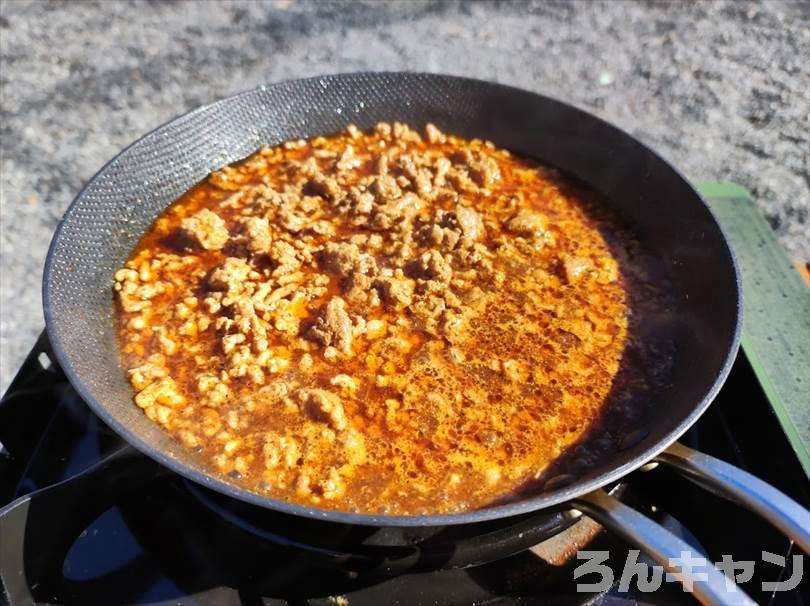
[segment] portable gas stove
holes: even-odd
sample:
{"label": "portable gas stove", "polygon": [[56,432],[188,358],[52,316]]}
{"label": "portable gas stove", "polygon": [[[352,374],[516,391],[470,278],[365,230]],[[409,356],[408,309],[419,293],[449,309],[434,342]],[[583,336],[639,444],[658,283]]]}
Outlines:
{"label": "portable gas stove", "polygon": [[[641,592],[636,581],[622,587],[622,571],[632,549],[587,519],[557,518],[558,527],[538,527],[529,514],[508,525],[449,528],[431,537],[411,531],[410,546],[389,549],[367,528],[319,523],[262,510],[229,499],[170,473],[127,445],[88,410],[55,364],[44,333],[35,345],[0,404],[0,590],[0,603],[21,604],[340,604],[692,604],[694,599],[675,582],[665,582],[654,592]],[[703,189],[735,245],[743,267],[747,318],[743,349],[723,390],[705,416],[682,438],[682,442],[746,469],[806,505],[810,500],[806,433],[810,427],[802,402],[807,392],[807,359],[807,345],[793,327],[806,326],[808,291],[794,274],[743,189],[708,183]],[[663,468],[634,473],[614,489],[622,499],[668,528],[715,562],[727,555],[757,563],[749,580],[738,584],[760,604],[806,604],[808,582],[786,591],[763,590],[763,582],[785,581],[800,573],[791,542],[755,516],[708,493]],[[576,550],[606,551],[613,580],[598,590],[577,592],[577,583],[598,583],[599,574],[576,575],[584,571]],[[527,533],[553,537],[515,555],[515,541],[524,543]],[[769,552],[778,562],[763,562],[762,551]],[[756,330],[767,314],[769,331]],[[781,342],[776,357],[767,343]],[[459,562],[478,564],[458,569]],[[642,555],[638,562],[653,564]]]}

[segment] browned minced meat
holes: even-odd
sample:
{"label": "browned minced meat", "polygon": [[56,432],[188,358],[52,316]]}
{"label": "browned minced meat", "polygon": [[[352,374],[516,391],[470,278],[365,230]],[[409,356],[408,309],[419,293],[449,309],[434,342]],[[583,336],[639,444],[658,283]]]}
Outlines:
{"label": "browned minced meat", "polygon": [[666,337],[670,297],[650,275],[651,260],[594,195],[557,174],[484,141],[460,139],[427,124],[424,136],[404,124],[380,124],[369,134],[350,126],[345,133],[263,149],[244,161],[218,171],[185,194],[159,218],[115,277],[122,361],[135,391],[134,403],[218,473],[254,491],[306,505],[354,511],[398,514],[463,511],[511,498],[559,473],[582,473],[641,423],[641,405],[664,380],[672,357]]}
{"label": "browned minced meat", "polygon": [[307,334],[311,339],[324,346],[334,345],[339,351],[345,354],[350,354],[352,350],[352,341],[353,329],[352,322],[346,310],[345,301],[339,297],[333,297],[326,306],[323,316],[318,318],[316,322]]}

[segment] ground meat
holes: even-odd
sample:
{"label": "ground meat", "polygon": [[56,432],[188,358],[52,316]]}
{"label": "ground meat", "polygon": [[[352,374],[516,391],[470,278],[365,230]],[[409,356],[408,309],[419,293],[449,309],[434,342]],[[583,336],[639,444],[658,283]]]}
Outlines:
{"label": "ground meat", "polygon": [[371,289],[373,278],[367,275],[357,272],[353,272],[342,284],[343,294],[348,302],[361,308],[365,308],[370,301],[370,297],[377,292]]}
{"label": "ground meat", "polygon": [[446,137],[433,123],[428,123],[425,128],[426,134],[428,141],[432,144],[440,144],[446,142]]}
{"label": "ground meat", "polygon": [[348,375],[344,374],[338,374],[329,381],[331,385],[338,387],[342,395],[352,395],[356,393],[358,388],[358,382]]}
{"label": "ground meat", "polygon": [[272,242],[269,223],[266,218],[254,217],[248,217],[242,222],[243,233],[248,250],[253,253],[265,253],[269,252]]}
{"label": "ground meat", "polygon": [[351,188],[348,198],[350,202],[349,208],[352,214],[361,215],[367,215],[372,211],[374,203],[374,197],[371,193],[361,191],[356,188]]}
{"label": "ground meat", "polygon": [[501,179],[500,170],[496,161],[492,158],[480,151],[465,149],[453,153],[452,159],[466,167],[478,186],[489,187]]}
{"label": "ground meat", "polygon": [[279,434],[275,432],[269,432],[265,435],[263,449],[265,466],[268,468],[274,468],[282,465],[289,468],[294,467],[301,455],[301,450],[298,443],[293,437]]}
{"label": "ground meat", "polygon": [[341,297],[334,297],[328,303],[323,314],[309,330],[309,337],[324,346],[332,345],[342,352],[348,354],[351,350],[353,336],[352,323],[350,318],[346,311],[346,303]]}
{"label": "ground meat", "polygon": [[346,278],[355,273],[370,274],[376,271],[376,263],[373,257],[366,253],[361,253],[359,247],[355,244],[343,242],[328,242],[318,256],[322,268],[326,271],[336,274],[342,278]]}
{"label": "ground meat", "polygon": [[408,181],[408,186],[412,187],[418,195],[424,198],[429,198],[433,197],[433,176],[422,160],[417,163],[418,156],[411,154],[403,154],[398,157],[396,165],[398,169]]}
{"label": "ground meat", "polygon": [[[264,495],[305,505],[370,513],[455,513],[502,501],[528,485],[541,485],[557,457],[588,441],[611,397],[637,385],[664,382],[666,368],[657,363],[672,350],[662,344],[656,357],[626,356],[632,322],[656,312],[670,300],[623,256],[622,237],[607,237],[616,224],[595,204],[577,202],[579,186],[485,141],[460,139],[427,125],[422,136],[404,124],[392,123],[365,134],[352,126],[340,135],[287,142],[212,174],[162,214],[114,278],[122,360],[142,412],[209,463],[213,471]],[[639,297],[626,290],[632,280],[643,282]],[[642,392],[638,401],[656,401]]]}
{"label": "ground meat", "polygon": [[446,283],[450,281],[453,273],[452,267],[448,261],[439,251],[433,249],[425,252],[410,266],[410,270],[416,276],[428,280],[435,280]]}
{"label": "ground meat", "polygon": [[211,289],[225,291],[230,293],[241,291],[245,283],[253,271],[249,264],[242,258],[229,257],[218,267],[211,272],[208,280],[208,284]]}
{"label": "ground meat", "polygon": [[395,139],[400,142],[411,143],[421,143],[421,138],[418,132],[412,129],[405,124],[398,122],[394,122],[392,129],[392,132]]}
{"label": "ground meat", "polygon": [[378,277],[373,282],[373,287],[378,290],[381,299],[388,309],[399,310],[411,304],[414,290],[414,281],[403,277]]}
{"label": "ground meat", "polygon": [[330,500],[335,499],[346,493],[346,484],[344,480],[336,469],[333,467],[328,470],[327,478],[318,483],[318,488],[323,498]]}
{"label": "ground meat", "polygon": [[205,403],[211,406],[218,406],[223,403],[230,393],[230,389],[221,379],[218,375],[210,374],[201,374],[197,376],[197,389],[202,396]]}
{"label": "ground meat", "polygon": [[417,240],[425,246],[436,248],[442,251],[451,251],[455,249],[462,236],[462,232],[457,220],[456,213],[440,210],[435,213],[434,221],[420,227],[416,235]]}
{"label": "ground meat", "polygon": [[275,240],[270,247],[269,258],[276,263],[276,269],[273,275],[279,275],[288,274],[296,271],[301,264],[296,248],[286,241],[280,240]]}
{"label": "ground meat", "polygon": [[452,166],[450,160],[445,157],[438,157],[433,164],[434,176],[434,185],[437,187],[444,187],[447,174],[448,174]]}
{"label": "ground meat", "polygon": [[147,408],[157,404],[161,404],[173,407],[178,407],[184,403],[185,399],[179,391],[175,382],[171,377],[166,376],[148,385],[135,396],[135,401],[138,406],[142,408]]}
{"label": "ground meat", "polygon": [[428,242],[443,251],[451,251],[455,249],[461,238],[461,230],[449,227],[445,227],[440,224],[432,224],[422,228],[419,233],[419,237],[422,242]]}
{"label": "ground meat", "polygon": [[152,383],[161,378],[167,376],[168,372],[165,366],[165,357],[159,354],[153,354],[143,365],[129,370],[128,373],[132,385],[138,390],[142,390]]}
{"label": "ground meat", "polygon": [[[354,148],[351,144],[347,144],[335,165],[336,170],[340,173],[342,173],[353,170],[362,164],[362,161],[356,157]],[[333,199],[337,199],[336,195]]]}
{"label": "ground meat", "polygon": [[506,222],[506,228],[511,232],[523,236],[532,238],[541,236],[548,228],[548,222],[546,218],[539,213],[526,209],[522,209]]}
{"label": "ground meat", "polygon": [[399,198],[378,206],[371,221],[370,225],[373,229],[382,230],[389,230],[395,225],[404,220],[408,220],[414,217],[424,206],[423,200],[411,192],[409,192]]}
{"label": "ground meat", "polygon": [[347,421],[342,403],[339,397],[331,392],[321,389],[311,389],[307,388],[298,390],[295,395],[297,400],[301,403],[307,413],[315,420],[327,422],[331,427],[337,431],[345,430],[347,426]]}
{"label": "ground meat", "polygon": [[442,315],[446,308],[446,303],[442,297],[431,295],[419,297],[410,308],[412,313],[419,321],[423,329],[433,334],[439,334],[440,322]]}
{"label": "ground meat", "polygon": [[373,194],[378,202],[383,203],[399,198],[402,194],[401,190],[395,179],[388,175],[377,175],[374,179],[369,187],[369,191]]}
{"label": "ground meat", "polygon": [[484,233],[484,227],[482,217],[474,210],[465,206],[457,205],[455,212],[456,218],[463,234],[469,241],[477,241],[481,239]]}
{"label": "ground meat", "polygon": [[570,283],[576,282],[583,278],[592,267],[593,265],[590,259],[578,256],[566,256],[563,260],[563,269],[566,280]]}
{"label": "ground meat", "polygon": [[181,228],[184,235],[197,246],[207,250],[220,250],[225,246],[229,239],[229,235],[225,221],[212,211],[205,209],[193,215],[182,220],[181,223]]}
{"label": "ground meat", "polygon": [[309,221],[305,215],[290,209],[285,208],[280,211],[278,215],[278,222],[284,229],[293,234],[298,234],[304,230],[309,226]]}
{"label": "ground meat", "polygon": [[151,306],[151,299],[164,293],[167,289],[167,285],[162,282],[150,282],[142,280],[142,274],[132,269],[124,268],[115,273],[114,289],[118,294],[122,308],[127,312],[139,312]]}
{"label": "ground meat", "polygon": [[343,447],[345,459],[348,465],[355,466],[365,463],[367,459],[367,452],[363,435],[355,429],[349,428],[341,437],[340,442]]}
{"label": "ground meat", "polygon": [[332,201],[337,201],[345,195],[342,189],[333,177],[327,177],[319,172],[310,179],[304,189],[304,192],[307,193],[321,196]]}

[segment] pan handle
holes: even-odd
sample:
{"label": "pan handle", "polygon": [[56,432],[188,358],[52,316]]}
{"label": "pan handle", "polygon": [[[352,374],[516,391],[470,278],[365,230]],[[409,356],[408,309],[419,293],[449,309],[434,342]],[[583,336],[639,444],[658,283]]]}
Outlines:
{"label": "pan handle", "polygon": [[686,587],[690,587],[694,596],[704,605],[724,605],[747,606],[756,604],[753,600],[711,563],[707,562],[697,570],[690,569],[689,564],[682,566],[678,565],[678,560],[684,558],[685,554],[694,553],[696,549],[660,525],[601,490],[597,490],[576,498],[573,502],[574,507],[595,520],[628,542],[638,547],[664,568],[671,573]]}
{"label": "pan handle", "polygon": [[810,554],[810,512],[795,501],[777,489],[747,472],[721,460],[694,450],[676,442],[658,456],[656,460],[672,468],[691,481],[716,495],[728,500],[759,514],[798,545],[806,554]]}

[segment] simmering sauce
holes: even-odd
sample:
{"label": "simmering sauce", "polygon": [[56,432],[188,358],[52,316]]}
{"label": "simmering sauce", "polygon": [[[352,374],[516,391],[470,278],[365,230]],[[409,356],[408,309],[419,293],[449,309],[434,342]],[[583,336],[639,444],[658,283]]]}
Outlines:
{"label": "simmering sauce", "polygon": [[248,159],[215,172],[176,201],[159,217],[115,276],[121,357],[135,392],[134,403],[204,461],[212,471],[256,492],[309,506],[369,513],[408,514],[457,512],[489,505],[541,487],[551,476],[584,473],[642,426],[648,397],[666,384],[673,354],[670,325],[672,301],[658,265],[591,191],[532,161],[484,142],[446,135],[430,124],[422,134],[402,124],[380,124],[369,134],[352,127],[339,134],[262,149]]}

